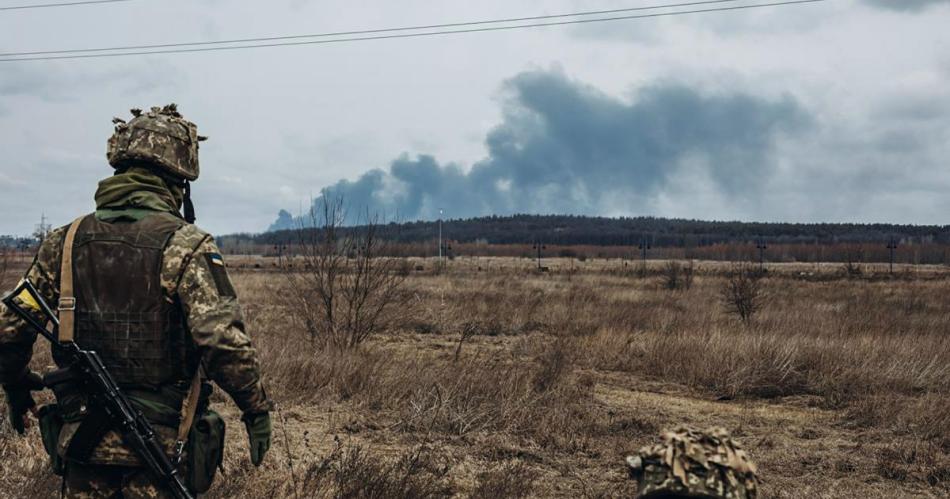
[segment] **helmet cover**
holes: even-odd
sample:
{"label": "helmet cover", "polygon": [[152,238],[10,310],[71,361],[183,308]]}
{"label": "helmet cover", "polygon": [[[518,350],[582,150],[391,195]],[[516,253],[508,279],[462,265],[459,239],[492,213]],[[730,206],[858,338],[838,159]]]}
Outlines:
{"label": "helmet cover", "polygon": [[732,439],[727,431],[721,428],[712,428],[705,431],[699,431],[687,428],[680,428],[675,431],[663,433],[661,443],[641,448],[636,455],[627,457],[627,466],[631,476],[638,481],[637,498],[662,497],[677,497],[723,499],[755,499],[757,491],[756,467],[737,443]]}
{"label": "helmet cover", "polygon": [[193,182],[199,177],[198,143],[206,138],[198,135],[196,125],[184,119],[174,103],[163,107],[152,107],[150,111],[144,113],[139,109],[131,109],[133,117],[129,122],[114,117],[115,131],[108,141],[107,158],[110,164],[115,168],[138,162],[146,162],[156,166],[174,177]]}

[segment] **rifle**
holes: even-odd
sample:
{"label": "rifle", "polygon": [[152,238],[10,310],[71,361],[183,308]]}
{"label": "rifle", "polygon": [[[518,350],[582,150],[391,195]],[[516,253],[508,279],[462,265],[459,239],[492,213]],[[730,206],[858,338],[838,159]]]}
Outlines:
{"label": "rifle", "polygon": [[[133,449],[158,482],[166,485],[176,499],[195,499],[184,483],[179,472],[166,455],[152,427],[141,413],[135,409],[106,368],[96,351],[84,350],[73,342],[62,343],[57,339],[58,317],[29,280],[25,278],[12,292],[0,300],[12,311],[51,343],[53,349],[64,355],[77,380],[94,406],[100,407],[121,436],[124,443]],[[38,318],[25,309],[17,300],[42,315]],[[48,330],[41,320],[54,324],[53,331]]]}

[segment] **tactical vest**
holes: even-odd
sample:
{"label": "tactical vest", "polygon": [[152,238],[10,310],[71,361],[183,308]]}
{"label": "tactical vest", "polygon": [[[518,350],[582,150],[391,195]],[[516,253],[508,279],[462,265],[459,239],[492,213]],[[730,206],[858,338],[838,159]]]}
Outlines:
{"label": "tactical vest", "polygon": [[180,305],[177,301],[171,302],[164,296],[161,280],[164,251],[173,235],[185,222],[176,217],[158,213],[134,222],[103,223],[91,215],[83,220],[78,228],[73,247],[73,277],[76,302],[74,337],[78,346],[98,352],[108,370],[120,385],[135,387],[156,387],[169,383],[188,380],[195,367],[189,360],[192,349]]}

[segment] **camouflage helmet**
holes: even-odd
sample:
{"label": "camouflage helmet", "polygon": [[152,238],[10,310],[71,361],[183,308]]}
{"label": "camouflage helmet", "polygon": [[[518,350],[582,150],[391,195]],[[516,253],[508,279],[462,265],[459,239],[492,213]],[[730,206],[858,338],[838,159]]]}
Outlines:
{"label": "camouflage helmet", "polygon": [[712,428],[705,431],[698,431],[687,428],[680,428],[675,431],[663,433],[661,443],[644,447],[635,455],[627,457],[627,466],[631,476],[638,481],[637,498],[664,497],[712,498],[717,499],[755,499],[757,492],[756,468],[736,441],[731,439],[727,431],[721,428]]}
{"label": "camouflage helmet", "polygon": [[134,162],[144,161],[157,166],[172,176],[192,182],[199,177],[198,143],[206,138],[197,134],[197,128],[195,124],[184,119],[177,110],[175,103],[162,107],[152,107],[150,111],[144,113],[139,109],[131,109],[133,117],[129,122],[119,118],[114,118],[115,131],[108,141],[107,159],[115,169]]}

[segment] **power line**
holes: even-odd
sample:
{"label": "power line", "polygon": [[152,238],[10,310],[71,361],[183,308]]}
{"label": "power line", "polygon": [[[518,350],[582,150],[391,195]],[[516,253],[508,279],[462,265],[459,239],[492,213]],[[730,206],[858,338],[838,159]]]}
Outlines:
{"label": "power line", "polygon": [[89,0],[87,1],[80,1],[60,3],[37,4],[17,6],[0,7],[0,11],[21,10],[43,8],[63,7],[94,4],[100,4],[124,2],[133,1],[131,0]]}
{"label": "power line", "polygon": [[289,42],[267,43],[244,45],[189,48],[182,48],[163,50],[121,52],[12,58],[0,58],[0,62],[78,59],[160,54],[203,52],[235,50],[272,47],[326,44],[376,40],[397,39],[497,31],[582,24],[637,19],[667,17],[681,15],[731,11],[822,2],[826,0],[790,0],[786,1],[761,4],[723,7],[715,8],[633,15],[527,24],[508,26],[495,26],[455,30],[431,31],[416,33],[401,33],[386,35]]}
{"label": "power line", "polygon": [[390,32],[413,31],[432,29],[455,28],[466,26],[520,22],[559,18],[613,14],[625,12],[641,11],[735,2],[740,0],[705,0],[682,3],[592,11],[524,17],[505,18],[499,19],[387,28],[356,30],[310,34],[249,38],[214,41],[169,43],[163,44],[121,46],[104,48],[73,49],[23,52],[0,53],[0,57],[100,52],[107,52],[125,50],[139,50],[180,47],[217,45],[276,41],[297,39],[376,34]]}

